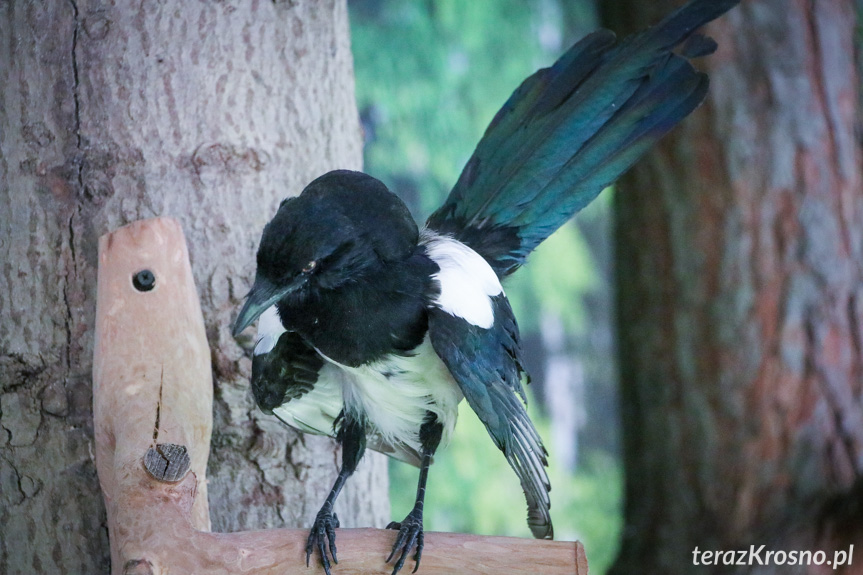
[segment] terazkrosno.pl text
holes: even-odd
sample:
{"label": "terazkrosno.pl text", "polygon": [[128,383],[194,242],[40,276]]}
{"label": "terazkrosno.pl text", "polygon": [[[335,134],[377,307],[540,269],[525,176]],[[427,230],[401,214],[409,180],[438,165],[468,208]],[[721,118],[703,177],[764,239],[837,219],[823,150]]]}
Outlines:
{"label": "terazkrosno.pl text", "polygon": [[836,550],[832,553],[832,557],[823,551],[795,550],[790,551],[766,549],[766,545],[757,546],[751,545],[748,550],[702,550],[697,547],[693,550],[693,565],[720,566],[786,565],[790,566],[801,565],[830,565],[834,570],[841,566],[851,565],[853,560],[854,545],[850,545],[847,550]]}

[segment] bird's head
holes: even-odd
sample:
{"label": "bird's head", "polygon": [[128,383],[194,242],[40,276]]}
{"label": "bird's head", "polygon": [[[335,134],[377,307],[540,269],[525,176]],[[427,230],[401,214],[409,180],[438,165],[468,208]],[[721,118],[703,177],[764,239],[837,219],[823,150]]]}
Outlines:
{"label": "bird's head", "polygon": [[276,216],[265,226],[257,254],[257,269],[254,284],[234,325],[233,334],[239,334],[267,309],[278,302],[302,302],[327,290],[334,290],[383,268],[387,263],[404,259],[412,253],[418,241],[418,229],[405,204],[378,180],[360,172],[340,170],[326,173],[309,184],[299,196],[282,201]]}

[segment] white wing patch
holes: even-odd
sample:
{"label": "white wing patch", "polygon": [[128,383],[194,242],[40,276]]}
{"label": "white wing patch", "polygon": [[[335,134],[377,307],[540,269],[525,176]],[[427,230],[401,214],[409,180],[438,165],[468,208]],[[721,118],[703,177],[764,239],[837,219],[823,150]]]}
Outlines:
{"label": "white wing patch", "polygon": [[492,328],[494,319],[491,297],[501,294],[503,290],[497,275],[485,259],[469,247],[455,239],[439,235],[426,229],[422,232],[420,243],[425,246],[429,257],[439,266],[440,271],[433,276],[440,285],[440,295],[433,303],[447,313],[462,318],[474,325],[486,329]]}
{"label": "white wing patch", "polygon": [[258,321],[257,338],[254,355],[259,355],[269,353],[276,345],[280,337],[286,331],[280,320],[276,306],[273,305],[261,314]]}

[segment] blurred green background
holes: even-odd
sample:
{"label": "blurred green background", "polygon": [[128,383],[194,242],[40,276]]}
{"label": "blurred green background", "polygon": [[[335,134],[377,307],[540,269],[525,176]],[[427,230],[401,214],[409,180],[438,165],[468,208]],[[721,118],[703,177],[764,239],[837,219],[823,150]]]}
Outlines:
{"label": "blurred green background", "polygon": [[[593,0],[427,0],[349,0],[357,98],[365,135],[365,171],[381,179],[407,202],[418,221],[422,221],[443,201],[493,115],[522,80],[541,67],[547,67],[573,42],[598,26]],[[543,244],[504,286],[519,319],[532,377],[529,408],[550,453],[552,512],[557,540],[580,539],[586,546],[592,573],[602,574],[613,560],[622,523],[622,482],[612,326],[610,250],[610,194],[607,190],[587,209]],[[517,479],[471,409],[463,402],[453,443],[438,453],[430,473],[425,520],[426,529],[529,537],[523,496]],[[397,521],[413,507],[418,470],[394,460],[390,463],[392,515]]]}

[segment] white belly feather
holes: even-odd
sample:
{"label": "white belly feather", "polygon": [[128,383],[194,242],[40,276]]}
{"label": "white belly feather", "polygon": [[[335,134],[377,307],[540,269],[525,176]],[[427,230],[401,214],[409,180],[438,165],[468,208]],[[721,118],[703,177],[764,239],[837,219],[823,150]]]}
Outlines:
{"label": "white belly feather", "polygon": [[410,356],[394,356],[355,368],[343,366],[329,359],[341,377],[344,402],[347,411],[363,414],[384,443],[393,445],[401,443],[420,453],[419,430],[429,411],[434,413],[443,427],[441,447],[447,444],[455,426],[459,403],[463,397],[460,389],[426,337],[422,344],[412,351]]}
{"label": "white belly feather", "polygon": [[327,361],[319,373],[318,381],[310,392],[273,409],[274,414],[286,423],[304,432],[328,435],[334,435],[334,423],[343,406],[346,411],[364,415],[368,423],[369,447],[415,463],[421,448],[418,432],[429,411],[435,414],[443,427],[441,448],[449,442],[458,415],[458,404],[464,396],[427,338],[408,356],[395,356],[358,367],[345,366],[321,354]]}

